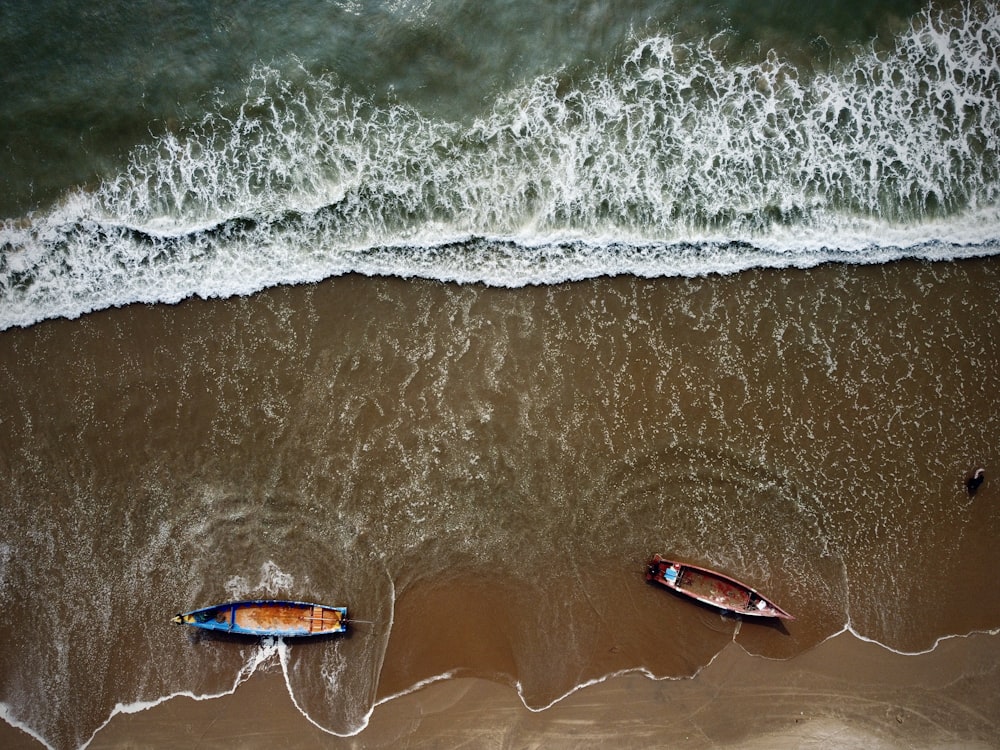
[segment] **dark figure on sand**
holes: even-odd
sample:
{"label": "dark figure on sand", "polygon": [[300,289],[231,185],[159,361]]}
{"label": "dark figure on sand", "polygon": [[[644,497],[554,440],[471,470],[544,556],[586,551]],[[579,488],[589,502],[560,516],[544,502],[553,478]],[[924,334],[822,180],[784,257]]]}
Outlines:
{"label": "dark figure on sand", "polygon": [[982,468],[978,468],[966,481],[966,487],[969,495],[974,496],[985,478],[985,470]]}

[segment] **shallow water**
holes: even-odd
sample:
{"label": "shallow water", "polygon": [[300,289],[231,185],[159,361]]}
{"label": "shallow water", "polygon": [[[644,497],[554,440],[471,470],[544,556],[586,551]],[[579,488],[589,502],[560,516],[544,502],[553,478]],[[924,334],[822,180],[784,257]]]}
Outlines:
{"label": "shallow water", "polygon": [[[290,648],[287,656],[292,693],[311,718],[337,734],[360,730],[374,700],[454,669],[516,681],[528,706],[543,707],[586,681],[636,667],[660,676],[693,674],[733,637],[752,653],[785,659],[846,628],[901,652],[926,651],[944,636],[998,628],[1000,601],[982,597],[996,564],[990,489],[970,501],[961,482],[970,466],[995,460],[996,327],[997,265],[989,260],[755,272],[690,280],[620,278],[515,290],[355,276],[223,301],[133,307],[6,332],[3,337],[5,496],[9,498],[3,584],[10,611],[46,611],[30,634],[8,619],[3,664],[8,712],[62,747],[80,743],[116,705],[183,691],[220,692],[229,688],[254,646],[183,633],[168,621],[174,610],[237,597],[274,596],[346,603],[361,620],[350,638]],[[643,562],[655,550],[729,571],[768,594],[799,618],[783,626],[736,622],[643,583]]]}
{"label": "shallow water", "polygon": [[[707,21],[704,36],[669,31],[688,16],[647,21],[626,11],[602,56],[546,68],[548,52],[523,66],[523,79],[504,83],[482,73],[493,88],[486,102],[468,90],[463,117],[447,118],[406,86],[397,99],[373,97],[345,71],[328,71],[319,58],[260,59],[237,67],[241,75],[198,85],[185,98],[192,112],[169,120],[163,134],[143,137],[80,189],[64,182],[62,195],[0,225],[0,328],[140,301],[172,303],[189,296],[222,297],[354,272],[514,287],[620,274],[654,277],[734,272],[755,267],[809,267],[826,261],[880,263],[908,257],[942,260],[995,254],[998,246],[998,105],[1000,35],[995,4],[986,3],[918,12],[904,27],[868,46],[848,32],[811,61],[793,60],[783,47],[737,54],[727,46],[723,20]],[[462,18],[429,16],[431,5],[399,4],[398,29],[432,28],[461,38]],[[16,212],[48,170],[20,144],[8,158],[37,165],[37,174],[11,193]],[[92,166],[84,153],[72,166],[56,165],[63,177]],[[10,118],[31,125],[17,98],[6,105]],[[32,115],[48,124],[53,116],[44,108]],[[392,76],[379,91],[396,91]],[[336,6],[350,17],[361,8]],[[81,92],[94,82],[82,74]]]}

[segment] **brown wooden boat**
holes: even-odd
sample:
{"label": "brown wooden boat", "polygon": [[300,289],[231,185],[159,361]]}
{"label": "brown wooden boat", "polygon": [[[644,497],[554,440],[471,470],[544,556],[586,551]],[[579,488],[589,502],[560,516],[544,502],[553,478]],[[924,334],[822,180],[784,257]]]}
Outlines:
{"label": "brown wooden boat", "polygon": [[177,615],[173,618],[173,622],[203,629],[244,635],[294,637],[325,635],[345,632],[347,627],[347,607],[335,607],[305,602],[281,600],[250,600],[220,604]]}
{"label": "brown wooden boat", "polygon": [[793,616],[745,584],[720,573],[691,564],[668,560],[656,553],[647,565],[646,579],[701,602],[742,616],[771,617],[793,620]]}

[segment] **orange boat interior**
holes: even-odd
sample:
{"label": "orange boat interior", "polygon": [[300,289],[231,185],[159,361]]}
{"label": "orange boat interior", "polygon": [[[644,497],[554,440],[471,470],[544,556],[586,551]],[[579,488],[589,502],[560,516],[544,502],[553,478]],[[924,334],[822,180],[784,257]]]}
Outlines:
{"label": "orange boat interior", "polygon": [[265,630],[300,630],[307,633],[336,632],[341,626],[341,615],[339,611],[316,606],[310,607],[296,607],[285,605],[264,605],[255,607],[238,608],[235,613],[237,626],[248,629]]}
{"label": "orange boat interior", "polygon": [[750,603],[750,596],[749,592],[723,579],[712,576],[687,568],[682,568],[682,572],[677,581],[677,587],[705,600],[710,601],[721,606],[742,610],[747,609]]}

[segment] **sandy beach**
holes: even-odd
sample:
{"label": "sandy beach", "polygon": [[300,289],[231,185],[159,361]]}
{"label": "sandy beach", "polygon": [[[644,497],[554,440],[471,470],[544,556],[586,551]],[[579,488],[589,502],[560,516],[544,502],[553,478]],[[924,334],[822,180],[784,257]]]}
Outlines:
{"label": "sandy beach", "polygon": [[[617,747],[754,748],[993,748],[1000,742],[1000,639],[985,634],[947,640],[928,654],[903,656],[844,633],[787,662],[754,658],[733,644],[695,679],[655,681],[638,674],[624,675],[580,690],[544,712],[526,710],[512,687],[475,677],[443,680],[376,707],[368,727],[354,738],[337,738],[316,728],[293,706],[277,664],[258,672],[231,695],[203,702],[181,697],[137,714],[116,716],[88,745],[94,750],[174,747],[179,743],[200,748],[342,748],[529,747],[570,748],[612,743]],[[0,743],[12,750],[40,747],[26,735],[6,725],[0,733]]]}

